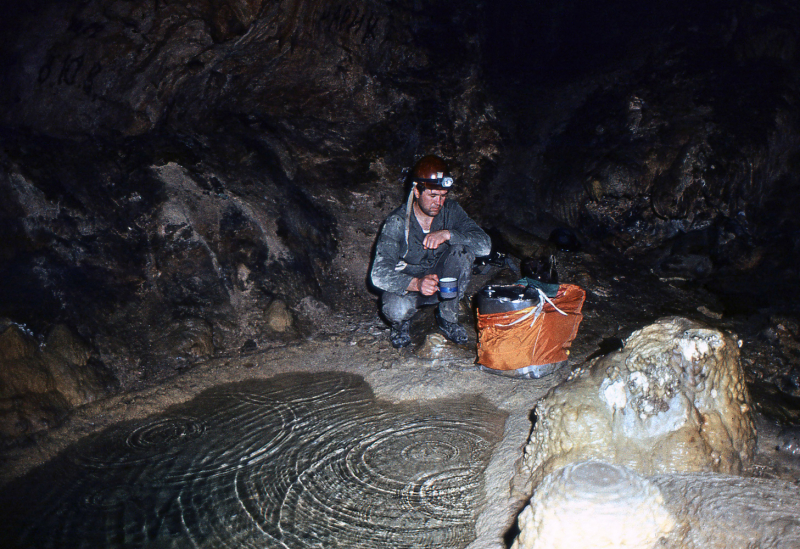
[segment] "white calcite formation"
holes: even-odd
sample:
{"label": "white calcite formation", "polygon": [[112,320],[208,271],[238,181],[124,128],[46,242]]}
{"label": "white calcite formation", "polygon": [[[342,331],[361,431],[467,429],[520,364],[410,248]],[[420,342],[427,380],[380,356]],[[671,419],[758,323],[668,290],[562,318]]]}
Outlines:
{"label": "white calcite formation", "polygon": [[679,525],[663,548],[688,549],[800,549],[800,491],[795,484],[781,480],[752,478],[708,473],[682,473],[656,476],[649,479],[661,492],[665,505],[670,511]]}
{"label": "white calcite formation", "polygon": [[571,463],[592,459],[623,465],[645,476],[674,472],[704,472],[737,473],[753,458],[756,436],[736,340],[719,331],[686,319],[674,317],[661,320],[632,334],[627,340],[623,349],[598,360],[543,398],[536,406],[537,420],[525,451],[524,468],[535,486],[546,474]]}
{"label": "white calcite formation", "polygon": [[623,466],[591,461],[569,465],[546,476],[537,487],[533,497],[518,518],[520,532],[511,549],[570,549],[574,548],[615,549],[787,549],[800,547],[800,491],[790,482],[708,473],[675,473],[645,478]]}
{"label": "white calcite formation", "polygon": [[663,497],[657,487],[630,469],[605,463],[589,461],[570,465],[545,477],[518,519],[520,532],[511,549],[571,549],[589,547],[600,549],[647,549],[653,547],[662,539],[666,539],[677,523],[664,506]]}

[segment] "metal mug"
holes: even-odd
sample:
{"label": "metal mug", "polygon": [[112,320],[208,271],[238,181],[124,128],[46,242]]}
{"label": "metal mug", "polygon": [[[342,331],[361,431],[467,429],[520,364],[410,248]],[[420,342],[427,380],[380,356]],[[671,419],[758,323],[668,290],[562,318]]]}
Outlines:
{"label": "metal mug", "polygon": [[439,279],[439,292],[442,299],[452,299],[458,297],[458,278],[447,277]]}

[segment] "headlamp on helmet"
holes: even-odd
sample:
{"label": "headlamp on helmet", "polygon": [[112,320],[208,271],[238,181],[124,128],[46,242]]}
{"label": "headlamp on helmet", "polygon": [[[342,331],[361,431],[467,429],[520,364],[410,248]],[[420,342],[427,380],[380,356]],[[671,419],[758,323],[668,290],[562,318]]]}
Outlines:
{"label": "headlamp on helmet", "polygon": [[447,168],[447,166],[443,159],[435,155],[427,155],[419,160],[414,167],[412,175],[415,183],[423,185],[426,189],[442,189],[447,190],[453,185],[454,181]]}

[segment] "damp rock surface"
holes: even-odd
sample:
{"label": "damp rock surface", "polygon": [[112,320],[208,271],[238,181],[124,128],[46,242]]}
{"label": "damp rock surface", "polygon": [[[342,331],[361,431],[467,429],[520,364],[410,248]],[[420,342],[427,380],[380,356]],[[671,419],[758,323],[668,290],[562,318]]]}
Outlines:
{"label": "damp rock surface", "polygon": [[479,397],[394,405],[376,399],[361,376],[339,373],[281,375],[267,380],[252,380],[218,386],[160,415],[115,425],[72,446],[54,460],[5,486],[0,495],[0,512],[7,527],[0,534],[3,547],[137,547],[258,546],[292,548],[345,546],[350,547],[466,547],[476,536],[474,524],[484,496],[483,473],[503,432],[506,415]]}
{"label": "damp rock surface", "polygon": [[[767,10],[754,0],[715,4],[649,6],[625,0],[603,9],[574,0],[555,3],[419,1],[287,0],[275,2],[224,0],[186,2],[98,0],[78,2],[6,2],[0,23],[0,168],[0,313],[42,334],[62,322],[82,336],[125,391],[156,382],[212,357],[265,350],[318,329],[303,309],[308,297],[339,311],[376,311],[364,280],[379,222],[402,201],[404,172],[420,155],[436,151],[451,161],[463,207],[485,226],[505,227],[506,241],[517,254],[549,254],[554,248],[546,239],[554,228],[570,230],[587,253],[606,252],[616,268],[626,257],[637,259],[636,271],[652,272],[664,286],[694,280],[724,296],[720,303],[679,302],[635,311],[637,320],[617,309],[601,319],[610,335],[623,336],[639,318],[705,310],[727,322],[731,311],[797,310],[798,250],[797,85],[798,12],[791,0],[775,0]],[[783,361],[757,360],[754,365],[792,395],[800,390],[792,324],[780,321],[764,336],[781,344]],[[619,286],[597,276],[584,256],[580,284],[597,279],[586,305],[587,320]],[[641,304],[644,281],[620,296],[626,303]],[[266,312],[278,299],[286,304],[293,322]]]}
{"label": "damp rock surface", "polygon": [[680,317],[669,317],[635,332],[627,339],[623,349],[598,360],[540,401],[536,408],[537,420],[525,451],[524,467],[536,479],[571,462],[596,459],[624,465],[644,475],[672,472],[707,471],[737,473],[752,461],[756,436],[750,408],[750,399],[740,364],[737,342],[720,331]]}

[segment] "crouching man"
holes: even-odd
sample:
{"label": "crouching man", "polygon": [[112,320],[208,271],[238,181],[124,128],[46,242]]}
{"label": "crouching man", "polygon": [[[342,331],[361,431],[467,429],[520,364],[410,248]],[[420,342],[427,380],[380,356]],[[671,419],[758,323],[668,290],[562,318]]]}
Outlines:
{"label": "crouching man", "polygon": [[[409,327],[411,319],[421,306],[438,304],[436,315],[438,325],[446,337],[458,344],[465,344],[468,339],[466,330],[458,321],[459,303],[469,282],[475,257],[488,255],[491,250],[490,238],[464,211],[455,201],[446,198],[454,182],[444,161],[439,156],[429,155],[419,160],[412,171],[412,188],[406,203],[392,212],[384,222],[377,243],[375,257],[371,272],[371,283],[383,292],[381,296],[381,311],[391,327],[391,343],[396,348],[406,347],[411,341]],[[439,299],[439,279],[452,276],[458,280],[458,299]]]}

